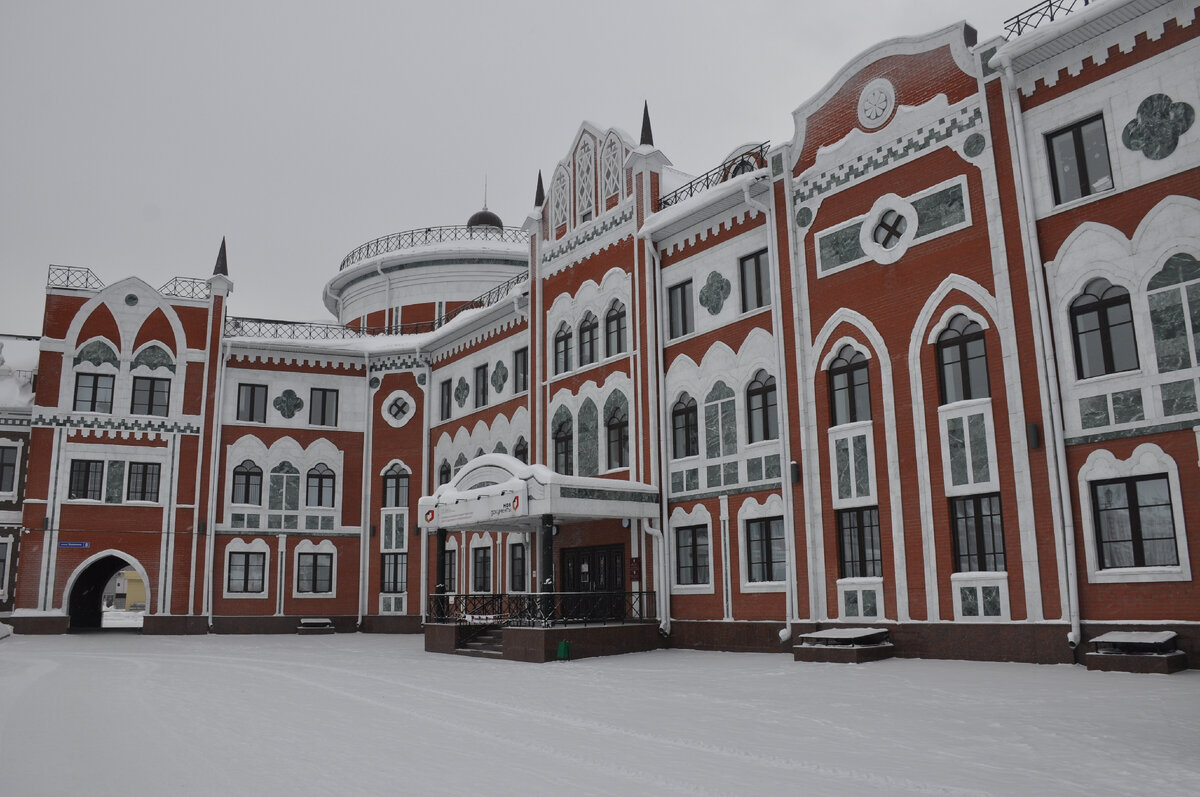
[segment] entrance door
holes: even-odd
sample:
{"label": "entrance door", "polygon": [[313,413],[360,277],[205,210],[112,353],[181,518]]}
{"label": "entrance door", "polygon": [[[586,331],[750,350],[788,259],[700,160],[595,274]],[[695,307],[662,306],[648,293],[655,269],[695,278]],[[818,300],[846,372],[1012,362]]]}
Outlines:
{"label": "entrance door", "polygon": [[622,545],[573,548],[562,550],[563,590],[568,593],[606,593],[610,594],[580,596],[577,606],[572,613],[579,615],[581,619],[616,619],[624,616],[624,549]]}

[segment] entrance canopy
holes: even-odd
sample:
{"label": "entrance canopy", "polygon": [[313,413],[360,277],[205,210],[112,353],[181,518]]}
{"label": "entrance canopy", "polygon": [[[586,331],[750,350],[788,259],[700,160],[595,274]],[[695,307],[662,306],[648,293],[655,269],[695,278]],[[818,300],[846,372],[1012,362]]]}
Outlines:
{"label": "entrance canopy", "polygon": [[542,515],[551,515],[558,521],[628,518],[655,518],[659,516],[660,496],[658,487],[632,481],[561,475],[541,465],[528,465],[505,454],[486,454],[471,461],[448,483],[419,500],[418,524],[427,530],[494,529],[529,531],[539,528]]}

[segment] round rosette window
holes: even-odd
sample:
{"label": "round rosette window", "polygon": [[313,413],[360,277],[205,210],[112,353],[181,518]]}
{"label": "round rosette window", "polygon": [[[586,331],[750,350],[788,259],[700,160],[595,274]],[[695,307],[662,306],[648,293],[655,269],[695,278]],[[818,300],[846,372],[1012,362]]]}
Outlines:
{"label": "round rosette window", "polygon": [[410,394],[403,390],[396,390],[387,396],[382,404],[382,418],[392,427],[399,428],[405,425],[409,420],[415,416],[417,406]]}
{"label": "round rosette window", "polygon": [[917,214],[910,202],[894,194],[888,194],[878,199],[861,228],[860,243],[865,254],[880,264],[892,264],[904,255],[914,239],[917,229]]}
{"label": "round rosette window", "polygon": [[864,88],[860,96],[858,104],[858,118],[863,127],[869,130],[873,130],[884,125],[890,117],[895,106],[895,89],[888,79],[878,78],[869,82]]}

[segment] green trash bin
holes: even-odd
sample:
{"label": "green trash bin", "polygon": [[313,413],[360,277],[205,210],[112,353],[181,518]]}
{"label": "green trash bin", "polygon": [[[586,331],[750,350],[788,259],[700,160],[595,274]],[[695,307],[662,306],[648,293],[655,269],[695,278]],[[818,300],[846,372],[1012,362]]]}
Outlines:
{"label": "green trash bin", "polygon": [[564,640],[558,643],[557,654],[558,661],[569,661],[571,658],[571,642]]}

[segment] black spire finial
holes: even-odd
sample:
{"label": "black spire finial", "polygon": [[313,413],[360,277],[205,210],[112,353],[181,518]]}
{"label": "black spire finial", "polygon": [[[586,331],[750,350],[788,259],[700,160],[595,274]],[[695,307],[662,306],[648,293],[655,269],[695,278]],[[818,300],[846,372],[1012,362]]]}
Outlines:
{"label": "black spire finial", "polygon": [[218,275],[228,277],[228,271],[226,249],[226,242],[223,236],[219,252],[213,273],[214,276]]}
{"label": "black spire finial", "polygon": [[539,169],[535,197],[535,207],[541,208],[545,201],[545,194],[543,184],[542,172]]}
{"label": "black spire finial", "polygon": [[643,116],[640,140],[640,145],[647,146],[653,146],[653,139],[648,108],[648,101],[644,102]]}

